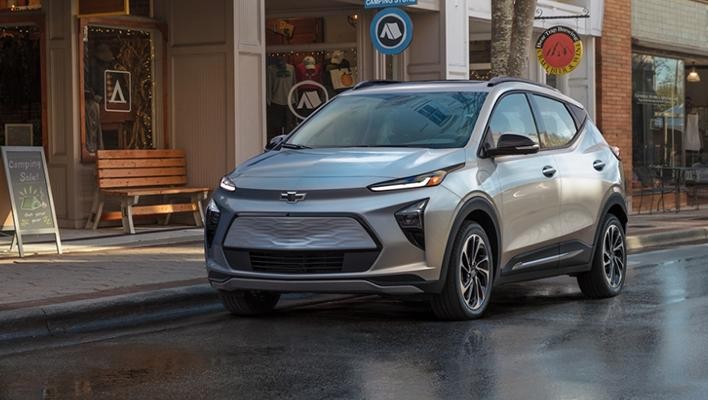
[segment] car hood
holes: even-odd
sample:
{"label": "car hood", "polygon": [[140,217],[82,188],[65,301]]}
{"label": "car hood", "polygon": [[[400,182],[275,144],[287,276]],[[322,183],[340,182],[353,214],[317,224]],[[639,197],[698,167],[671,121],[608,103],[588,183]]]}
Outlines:
{"label": "car hood", "polygon": [[332,187],[359,187],[389,179],[402,178],[432,171],[465,162],[465,149],[375,148],[329,148],[323,149],[282,150],[266,152],[247,161],[238,167],[230,176],[239,187],[264,188],[271,186],[282,188],[284,184],[292,188],[295,181],[301,184],[296,186],[312,186],[317,182],[317,187],[326,182]]}

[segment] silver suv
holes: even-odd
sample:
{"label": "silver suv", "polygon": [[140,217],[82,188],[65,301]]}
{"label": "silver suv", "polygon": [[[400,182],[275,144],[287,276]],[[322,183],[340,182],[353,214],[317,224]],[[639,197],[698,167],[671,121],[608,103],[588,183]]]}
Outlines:
{"label": "silver suv", "polygon": [[394,295],[423,295],[429,299],[438,318],[455,320],[477,318],[486,311],[495,285],[567,274],[575,276],[584,295],[594,298],[615,296],[623,289],[626,273],[625,233],[627,220],[620,150],[610,147],[580,104],[552,88],[516,79],[500,78],[485,82],[365,82],[331,100],[288,135],[274,138],[263,153],[249,160],[224,177],[208,205],[206,219],[206,256],[209,281],[220,293],[225,307],[236,315],[251,315],[271,311],[283,292],[376,293]]}

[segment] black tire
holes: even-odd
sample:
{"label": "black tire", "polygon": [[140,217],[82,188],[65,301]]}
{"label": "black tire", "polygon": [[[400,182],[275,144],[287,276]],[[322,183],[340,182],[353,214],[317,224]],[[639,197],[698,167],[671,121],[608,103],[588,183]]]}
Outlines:
{"label": "black tire", "polygon": [[[480,318],[486,310],[491,297],[494,273],[494,266],[493,251],[487,233],[479,224],[470,221],[463,224],[456,237],[447,267],[447,274],[442,292],[434,296],[431,301],[432,309],[438,318],[444,320],[468,320]],[[467,247],[470,253],[470,244],[473,255],[468,255],[467,259],[474,258],[468,273],[464,265],[463,250]],[[479,253],[474,253],[476,242],[469,242],[478,238],[483,242]],[[466,290],[462,289],[466,282],[472,286]],[[473,288],[478,288],[479,291],[472,292]],[[484,293],[480,300],[479,293]],[[483,272],[486,268],[486,278]]]}
{"label": "black tire", "polygon": [[274,309],[280,298],[280,294],[276,293],[259,291],[248,291],[241,290],[237,291],[220,291],[219,295],[222,302],[227,311],[234,315],[241,316],[255,316],[265,314],[270,312]]}
{"label": "black tire", "polygon": [[579,274],[577,280],[582,293],[589,298],[607,298],[617,296],[621,291],[624,285],[627,271],[627,258],[625,232],[622,224],[615,215],[608,214],[603,222],[594,253],[590,271]]}

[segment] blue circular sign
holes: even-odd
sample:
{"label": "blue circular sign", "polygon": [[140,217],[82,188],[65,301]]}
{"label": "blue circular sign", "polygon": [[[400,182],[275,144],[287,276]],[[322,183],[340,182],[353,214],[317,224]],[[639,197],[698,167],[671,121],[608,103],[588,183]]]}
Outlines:
{"label": "blue circular sign", "polygon": [[373,45],[380,53],[391,55],[400,54],[410,45],[413,37],[413,24],[408,14],[398,8],[390,7],[379,11],[373,18],[370,28],[370,34]]}

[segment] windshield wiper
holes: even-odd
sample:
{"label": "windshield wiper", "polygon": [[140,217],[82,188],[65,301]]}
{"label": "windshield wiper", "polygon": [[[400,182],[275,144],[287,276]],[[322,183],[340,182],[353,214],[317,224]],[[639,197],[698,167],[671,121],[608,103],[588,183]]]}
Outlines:
{"label": "windshield wiper", "polygon": [[311,149],[311,147],[303,145],[290,143],[285,143],[281,145],[281,147],[289,149]]}

